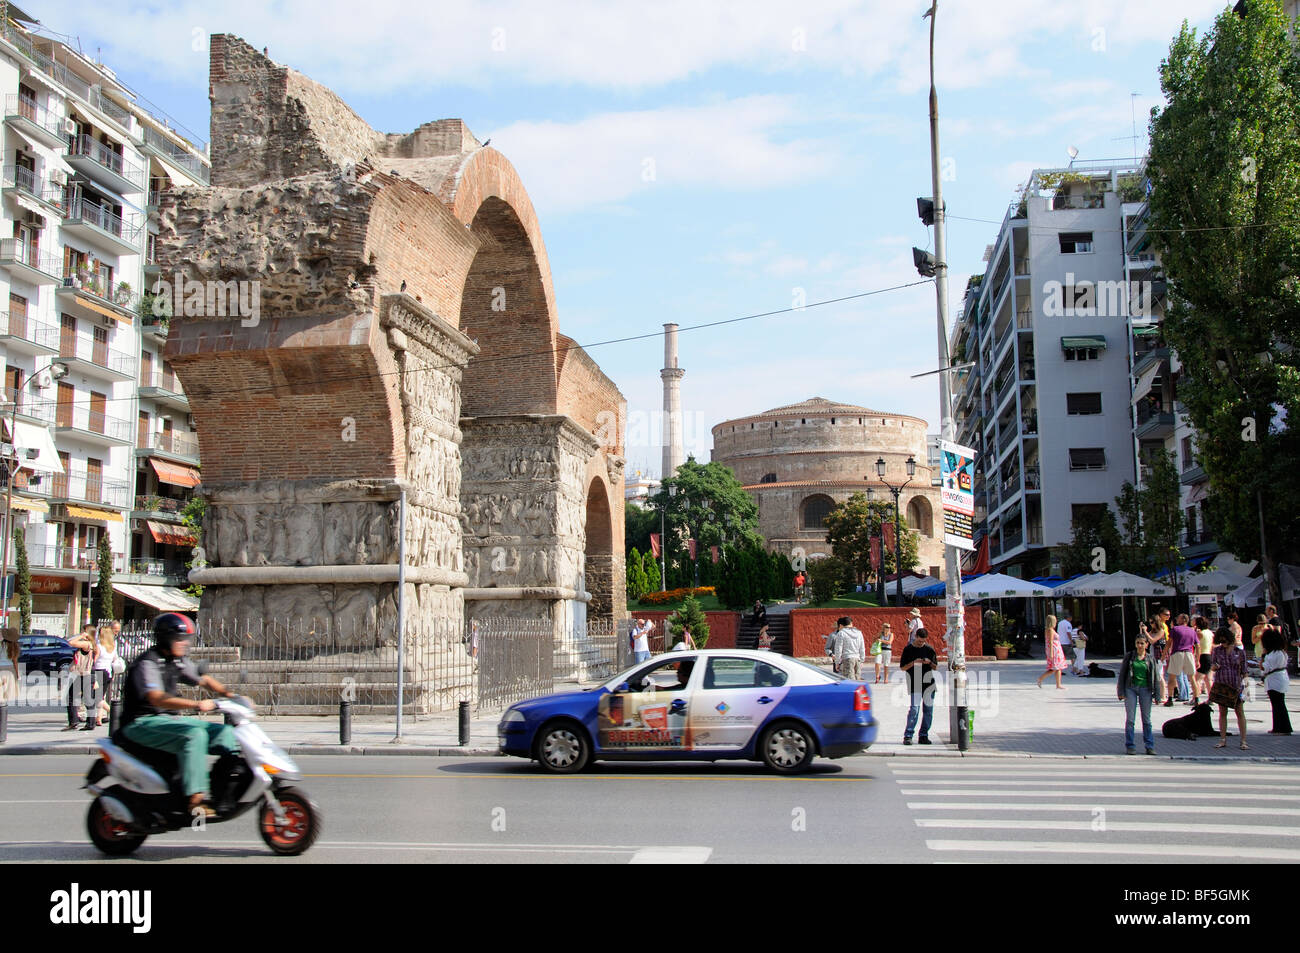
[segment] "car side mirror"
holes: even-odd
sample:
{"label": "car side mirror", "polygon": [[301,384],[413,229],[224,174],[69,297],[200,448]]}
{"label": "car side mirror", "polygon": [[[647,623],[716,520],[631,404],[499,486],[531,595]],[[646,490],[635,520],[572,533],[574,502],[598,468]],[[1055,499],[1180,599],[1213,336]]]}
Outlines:
{"label": "car side mirror", "polygon": [[629,693],[631,690],[630,686],[628,682],[622,682],[614,689],[615,693]]}

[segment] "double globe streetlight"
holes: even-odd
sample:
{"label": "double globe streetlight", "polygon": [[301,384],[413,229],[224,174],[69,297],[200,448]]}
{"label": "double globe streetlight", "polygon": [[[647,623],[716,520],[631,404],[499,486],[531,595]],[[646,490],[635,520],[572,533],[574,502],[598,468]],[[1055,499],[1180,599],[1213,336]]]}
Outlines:
{"label": "double globe streetlight", "polygon": [[[903,540],[901,532],[900,496],[903,489],[912,482],[916,468],[916,461],[910,454],[906,461],[907,481],[896,487],[885,481],[886,463],[883,457],[878,458],[875,465],[879,479],[893,495],[895,511],[895,541],[896,605],[901,607],[903,603],[902,576],[902,560]],[[883,570],[884,554],[882,545],[881,564],[881,574],[883,579]]]}

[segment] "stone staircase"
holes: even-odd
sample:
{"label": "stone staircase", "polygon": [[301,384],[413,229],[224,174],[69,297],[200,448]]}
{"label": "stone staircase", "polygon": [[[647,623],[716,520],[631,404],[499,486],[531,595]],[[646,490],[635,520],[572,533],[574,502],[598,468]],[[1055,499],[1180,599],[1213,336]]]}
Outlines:
{"label": "stone staircase", "polygon": [[[789,614],[783,613],[768,613],[767,620],[769,633],[773,638],[772,650],[788,656],[792,654],[792,640]],[[743,615],[737,635],[737,648],[750,649],[757,649],[760,626],[751,621],[748,616]]]}

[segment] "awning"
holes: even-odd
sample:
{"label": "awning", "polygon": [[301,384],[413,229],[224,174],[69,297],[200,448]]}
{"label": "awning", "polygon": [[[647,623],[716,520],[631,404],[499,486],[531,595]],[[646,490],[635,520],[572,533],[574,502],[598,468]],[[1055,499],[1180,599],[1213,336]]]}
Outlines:
{"label": "awning", "polygon": [[11,508],[32,512],[49,513],[49,505],[43,501],[30,499],[19,497],[14,497],[11,502]]}
{"label": "awning", "polygon": [[1136,399],[1142,397],[1150,390],[1153,380],[1160,374],[1162,367],[1161,362],[1156,362],[1139,376],[1133,387],[1133,398]]}
{"label": "awning", "polygon": [[143,211],[120,195],[89,178],[78,175],[77,180],[78,184],[91,188],[104,197],[115,203],[138,212],[144,213]]}
{"label": "awning", "polygon": [[[29,212],[40,217],[41,221],[44,222],[55,214],[35,200],[27,196],[20,192],[14,191],[11,195],[17,205]],[[43,224],[35,226],[43,229]]]}
{"label": "awning", "polygon": [[125,596],[157,610],[167,612],[197,612],[199,607],[198,599],[175,587],[117,583],[113,583],[113,590]]}
{"label": "awning", "polygon": [[1104,335],[1086,335],[1082,336],[1062,336],[1061,345],[1064,350],[1106,348],[1106,339]]}
{"label": "awning", "polygon": [[1207,481],[1194,486],[1187,498],[1187,504],[1195,504],[1206,500],[1208,496],[1209,483]]}
{"label": "awning", "polygon": [[197,544],[197,539],[190,530],[182,526],[177,526],[156,521],[146,520],[148,529],[155,542],[180,546],[193,546]]}
{"label": "awning", "polygon": [[123,516],[120,512],[89,507],[66,504],[66,511],[68,516],[85,520],[96,520],[112,522],[124,522]]}
{"label": "awning", "polygon": [[17,136],[31,150],[39,156],[43,146],[39,146],[30,136],[20,129],[10,125],[9,133]]}
{"label": "awning", "polygon": [[150,461],[160,481],[173,485],[185,487],[193,487],[199,485],[201,478],[200,472],[192,468],[164,462],[151,458]]}
{"label": "awning", "polygon": [[105,306],[100,305],[84,295],[78,295],[77,300],[79,305],[94,311],[102,315],[113,319],[121,323],[129,326],[133,323],[132,318],[126,316]]}
{"label": "awning", "polygon": [[21,468],[46,473],[63,473],[64,471],[51,435],[46,427],[21,421],[14,421],[14,443],[19,450],[36,451],[37,455],[33,458],[23,458],[20,462]]}
{"label": "awning", "polygon": [[1151,324],[1153,325],[1135,326],[1132,332],[1135,337],[1142,337],[1155,336],[1159,334],[1161,329],[1159,324]]}

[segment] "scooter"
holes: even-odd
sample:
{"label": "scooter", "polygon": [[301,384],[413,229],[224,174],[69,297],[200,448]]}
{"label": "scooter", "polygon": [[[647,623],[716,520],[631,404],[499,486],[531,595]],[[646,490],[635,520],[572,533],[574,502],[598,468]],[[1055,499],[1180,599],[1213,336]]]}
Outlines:
{"label": "scooter", "polygon": [[149,835],[229,821],[255,808],[260,837],[275,854],[289,856],[303,854],[318,838],[322,821],[319,811],[303,791],[290,785],[303,777],[296,764],[255,723],[254,702],[244,697],[215,700],[216,708],[225,715],[239,743],[239,754],[222,754],[211,768],[209,789],[215,817],[191,808],[180,782],[177,755],[133,743],[119,731],[112,739],[97,739],[101,754],[86,776],[84,788],[94,797],[87,814],[87,828],[91,840],[99,850],[110,855],[126,855],[137,849]]}

